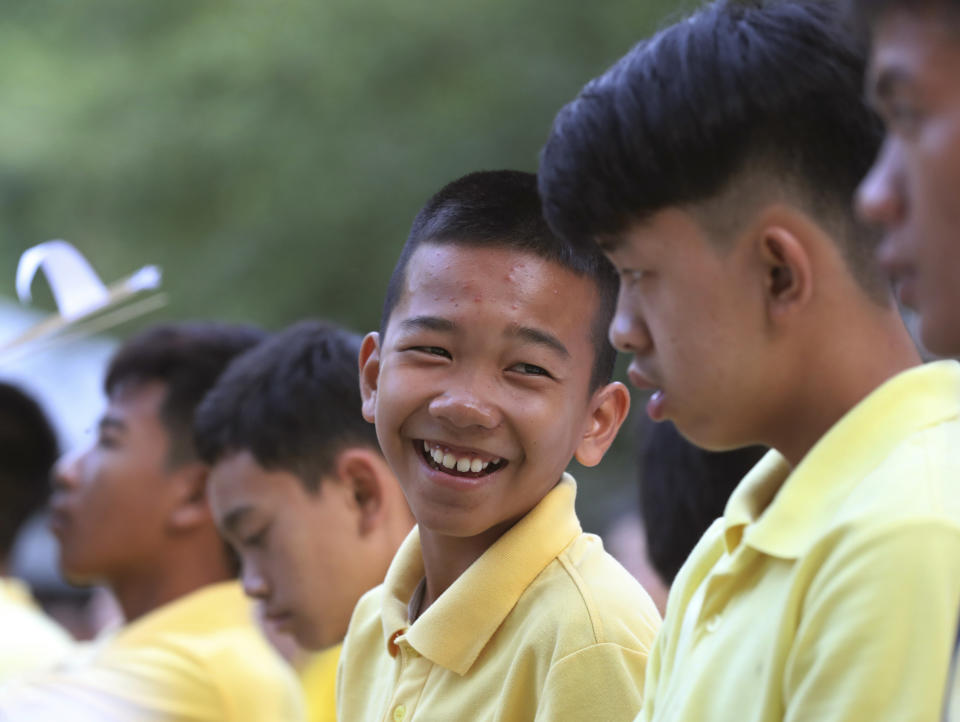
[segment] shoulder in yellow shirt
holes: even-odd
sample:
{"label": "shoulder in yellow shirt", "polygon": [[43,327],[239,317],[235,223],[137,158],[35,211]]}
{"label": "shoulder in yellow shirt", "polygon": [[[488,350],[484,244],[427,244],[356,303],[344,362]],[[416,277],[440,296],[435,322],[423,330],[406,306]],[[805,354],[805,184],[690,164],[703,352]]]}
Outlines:
{"label": "shoulder in yellow shirt", "polygon": [[11,722],[60,722],[64,720],[121,720],[129,722],[300,722],[305,719],[302,695],[293,670],[268,646],[253,618],[252,607],[235,581],[203,588],[154,611],[109,636],[49,674],[35,676],[0,692],[0,717]]}
{"label": "shoulder in yellow shirt", "polygon": [[492,546],[412,624],[408,622],[408,605],[424,573],[417,529],[412,532],[395,557],[384,584],[363,597],[355,610],[343,649],[337,691],[338,718],[342,720],[539,720],[631,720],[641,704],[640,692],[647,655],[660,619],[653,603],[637,582],[604,550],[598,537],[582,533],[574,511],[575,482],[568,475],[526,516]]}
{"label": "shoulder in yellow shirt", "polygon": [[70,653],[74,643],[69,635],[52,620],[47,617],[34,601],[26,585],[14,579],[0,577],[0,683],[18,675],[50,667]]}
{"label": "shoulder in yellow shirt", "polygon": [[939,721],[960,597],[960,364],[940,362],[901,373],[880,387],[847,414],[818,443],[792,472],[778,453],[770,452],[736,489],[721,520],[716,521],[689,557],[673,585],[664,624],[648,667],[642,720],[699,720],[749,722],[840,720],[847,722]]}

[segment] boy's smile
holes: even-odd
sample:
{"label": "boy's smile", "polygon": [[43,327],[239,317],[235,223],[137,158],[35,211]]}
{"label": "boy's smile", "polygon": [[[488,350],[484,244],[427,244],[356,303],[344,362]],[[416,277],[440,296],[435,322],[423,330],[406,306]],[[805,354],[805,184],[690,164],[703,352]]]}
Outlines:
{"label": "boy's smile", "polygon": [[407,268],[403,294],[392,313],[384,340],[369,336],[360,355],[365,389],[364,415],[375,423],[382,450],[397,476],[422,531],[457,537],[475,537],[489,531],[497,536],[538,503],[557,482],[590,426],[595,395],[588,389],[595,356],[591,338],[598,297],[592,282],[544,259],[507,249],[425,244],[414,253]]}

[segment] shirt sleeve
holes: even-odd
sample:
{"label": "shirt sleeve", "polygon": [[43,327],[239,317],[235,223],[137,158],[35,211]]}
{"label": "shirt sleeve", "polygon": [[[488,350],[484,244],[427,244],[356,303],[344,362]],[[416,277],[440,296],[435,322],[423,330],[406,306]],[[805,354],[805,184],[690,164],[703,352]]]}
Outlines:
{"label": "shirt sleeve", "polygon": [[601,720],[605,722],[632,721],[641,708],[642,690],[647,654],[612,643],[600,643],[582,649],[565,657],[550,668],[535,718],[536,722],[549,722],[569,720]]}
{"label": "shirt sleeve", "polygon": [[940,719],[960,595],[960,534],[946,523],[900,525],[869,536],[842,542],[826,557],[807,591],[796,635],[784,672],[785,722],[812,722],[824,720],[844,720],[850,722],[935,722]]}

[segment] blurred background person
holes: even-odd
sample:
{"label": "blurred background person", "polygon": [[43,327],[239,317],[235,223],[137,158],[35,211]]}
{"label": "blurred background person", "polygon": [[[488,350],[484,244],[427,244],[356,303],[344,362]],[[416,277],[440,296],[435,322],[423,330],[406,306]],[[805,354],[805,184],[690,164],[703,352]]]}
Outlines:
{"label": "blurred background person", "polygon": [[37,402],[16,386],[0,382],[0,683],[19,673],[50,666],[68,653],[72,646],[69,635],[45,615],[33,599],[27,585],[11,576],[10,561],[14,541],[25,522],[44,505],[49,494],[49,473],[59,454],[56,435],[44,412]]}
{"label": "blurred background person", "polygon": [[59,541],[63,574],[75,584],[104,583],[115,595],[127,623],[48,673],[27,676],[0,691],[0,717],[13,721],[110,720],[163,721],[295,721],[303,719],[302,698],[291,670],[269,646],[257,627],[250,606],[236,580],[237,562],[216,531],[206,500],[207,466],[197,458],[192,439],[193,410],[232,358],[264,339],[264,332],[247,327],[202,323],[154,326],[125,343],[111,360],[104,386],[109,401],[92,446],[60,462],[55,477],[51,525]]}
{"label": "blurred background person", "polygon": [[200,455],[211,467],[208,493],[216,522],[242,559],[244,590],[263,604],[265,621],[276,632],[291,634],[305,650],[324,650],[300,660],[311,722],[335,720],[335,677],[340,648],[354,607],[363,593],[382,582],[393,555],[415,522],[396,479],[381,454],[374,426],[362,418],[358,373],[359,336],[324,321],[303,321],[277,334],[234,361],[196,411],[195,438]]}

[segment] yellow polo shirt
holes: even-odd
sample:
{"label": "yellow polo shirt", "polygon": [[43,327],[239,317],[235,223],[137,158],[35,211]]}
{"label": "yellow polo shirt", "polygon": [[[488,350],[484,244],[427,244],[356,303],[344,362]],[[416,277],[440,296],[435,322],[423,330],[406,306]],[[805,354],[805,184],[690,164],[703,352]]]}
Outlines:
{"label": "yellow polo shirt", "polygon": [[15,579],[0,577],[0,683],[20,674],[49,667],[70,653],[74,642],[66,631],[45,615],[33,599],[27,586]]}
{"label": "yellow polo shirt", "polygon": [[303,696],[294,672],[267,644],[254,620],[252,607],[236,581],[208,586],[161,607],[92,645],[87,651],[47,674],[37,675],[0,689],[0,719],[10,722],[200,722],[304,722]]}
{"label": "yellow polo shirt", "polygon": [[336,716],[335,695],[337,670],[341,647],[337,645],[311,655],[300,671],[300,679],[304,690],[309,722],[335,722]]}
{"label": "yellow polo shirt", "polygon": [[529,513],[499,539],[411,624],[408,620],[408,605],[424,574],[418,529],[412,530],[390,566],[384,584],[363,596],[355,610],[343,648],[337,686],[337,710],[339,720],[373,722],[488,720],[519,722],[526,720],[631,720],[641,704],[640,687],[648,654],[659,620],[656,607],[641,586],[605,551],[599,538],[582,532],[574,510],[575,481],[568,474]]}
{"label": "yellow polo shirt", "polygon": [[781,455],[771,451],[743,480],[728,502],[724,517],[713,524],[685,563],[672,587],[664,622],[648,667],[642,720],[733,722],[840,722],[932,722],[939,721],[960,602],[960,364],[949,360],[911,369],[889,380],[849,412],[821,439],[792,472]]}

